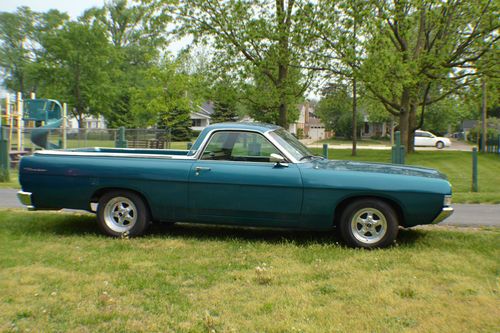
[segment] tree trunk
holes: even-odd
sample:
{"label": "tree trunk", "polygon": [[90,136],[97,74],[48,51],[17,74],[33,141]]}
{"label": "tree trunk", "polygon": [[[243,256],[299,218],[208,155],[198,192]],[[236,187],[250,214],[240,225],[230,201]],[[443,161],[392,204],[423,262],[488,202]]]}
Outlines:
{"label": "tree trunk", "polygon": [[408,143],[407,152],[412,154],[415,150],[414,142],[414,138],[417,122],[416,118],[417,110],[417,102],[416,104],[413,100],[410,104],[409,122],[408,129]]}
{"label": "tree trunk", "polygon": [[84,128],[83,112],[82,114],[79,109],[78,111],[77,109],[78,119],[77,117],[78,121],[78,128]]}
{"label": "tree trunk", "polygon": [[279,125],[288,130],[288,122],[287,115],[288,109],[287,100],[286,81],[288,73],[288,69],[287,66],[280,64],[279,67],[278,85],[277,86],[279,93],[280,97],[279,112]]}
{"label": "tree trunk", "polygon": [[356,156],[357,154],[357,85],[356,78],[353,78],[353,102],[352,129],[352,156]]}
{"label": "tree trunk", "polygon": [[401,140],[402,145],[405,147],[406,152],[408,152],[408,139],[409,125],[410,103],[410,91],[408,88],[404,88],[401,99],[401,108],[399,116],[399,128]]}
{"label": "tree trunk", "polygon": [[481,107],[482,129],[482,134],[481,145],[480,149],[482,152],[486,152],[487,148],[487,117],[487,108],[486,87],[486,82],[483,76],[482,83],[482,103]]}

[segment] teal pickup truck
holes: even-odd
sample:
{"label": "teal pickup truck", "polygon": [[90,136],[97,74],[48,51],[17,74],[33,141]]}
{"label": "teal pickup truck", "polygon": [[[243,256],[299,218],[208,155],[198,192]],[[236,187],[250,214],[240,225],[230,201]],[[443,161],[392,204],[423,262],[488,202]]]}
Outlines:
{"label": "teal pickup truck", "polygon": [[454,212],[451,206],[451,187],[445,176],[436,170],[410,166],[331,160],[316,156],[284,129],[274,125],[254,123],[224,123],[210,126],[203,131],[190,150],[153,150],[98,148],[59,150],[43,150],[21,159],[19,177],[23,189],[17,194],[21,202],[34,210],[80,209],[96,212],[99,227],[108,235],[118,237],[124,234],[138,236],[144,233],[151,222],[185,222],[267,227],[327,230],[337,227],[345,243],[350,246],[370,248],[388,246],[396,240],[399,226],[406,227],[440,222]]}

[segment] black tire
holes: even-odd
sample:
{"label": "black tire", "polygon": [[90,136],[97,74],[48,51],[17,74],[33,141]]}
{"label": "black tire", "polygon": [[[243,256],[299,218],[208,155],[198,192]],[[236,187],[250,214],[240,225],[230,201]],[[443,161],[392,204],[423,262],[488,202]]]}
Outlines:
{"label": "black tire", "polygon": [[97,213],[97,217],[99,228],[106,234],[113,237],[133,237],[142,235],[146,230],[150,223],[150,218],[148,209],[143,199],[135,193],[123,190],[125,191],[111,191],[106,193],[100,198]]}
{"label": "black tire", "polygon": [[396,240],[398,232],[399,221],[398,216],[392,207],[388,204],[381,200],[375,199],[360,199],[348,205],[341,214],[341,218],[338,225],[342,238],[346,245],[351,247],[372,249],[370,248],[381,248],[389,246]]}
{"label": "black tire", "polygon": [[440,141],[436,142],[436,148],[439,149],[443,149],[445,146],[444,142]]}

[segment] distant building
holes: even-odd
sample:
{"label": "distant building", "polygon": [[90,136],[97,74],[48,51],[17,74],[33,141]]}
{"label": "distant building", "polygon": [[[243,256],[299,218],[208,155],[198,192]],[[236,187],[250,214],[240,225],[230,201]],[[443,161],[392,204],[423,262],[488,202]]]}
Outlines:
{"label": "distant building", "polygon": [[390,123],[384,122],[373,122],[369,120],[369,116],[368,115],[364,115],[364,120],[363,127],[361,133],[361,137],[365,138],[378,137],[385,137],[390,134]]}
{"label": "distant building", "polygon": [[[90,129],[106,129],[107,125],[105,119],[101,114],[97,117],[90,115],[89,116],[85,115],[83,118],[83,128]],[[68,118],[68,123],[70,128],[79,128],[78,123],[78,119],[74,117],[70,116]]]}
{"label": "distant building", "polygon": [[289,125],[289,132],[296,135],[296,136],[301,137],[315,141],[331,138],[333,136],[333,132],[327,131],[319,116],[316,116],[314,107],[310,105],[311,104],[307,101],[299,106],[299,117],[297,121]]}
{"label": "distant building", "polygon": [[214,111],[214,103],[210,101],[204,103],[200,106],[198,106],[197,110],[191,112],[190,119],[191,117],[191,129],[195,131],[201,131],[205,128],[210,125],[211,117]]}
{"label": "distant building", "polygon": [[463,120],[461,126],[461,132],[465,132],[466,133],[470,131],[470,130],[474,128],[478,125],[478,121],[476,120]]}

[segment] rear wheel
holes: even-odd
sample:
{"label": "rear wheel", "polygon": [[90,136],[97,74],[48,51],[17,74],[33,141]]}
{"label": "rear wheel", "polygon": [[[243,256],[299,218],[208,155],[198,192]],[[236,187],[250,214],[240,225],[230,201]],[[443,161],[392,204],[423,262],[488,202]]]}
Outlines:
{"label": "rear wheel", "polygon": [[124,235],[131,236],[141,236],[149,225],[149,212],[142,198],[136,194],[128,191],[113,191],[105,194],[100,198],[97,213],[98,224],[101,230],[108,235],[114,237],[119,237]]}
{"label": "rear wheel", "polygon": [[444,144],[442,141],[438,141],[436,144],[436,148],[440,149],[444,148],[445,145]]}
{"label": "rear wheel", "polygon": [[392,207],[383,201],[375,199],[362,199],[352,203],[347,206],[342,214],[339,226],[342,238],[347,245],[352,247],[369,248],[381,248],[391,245],[395,240],[397,236],[399,223],[397,214]]}

